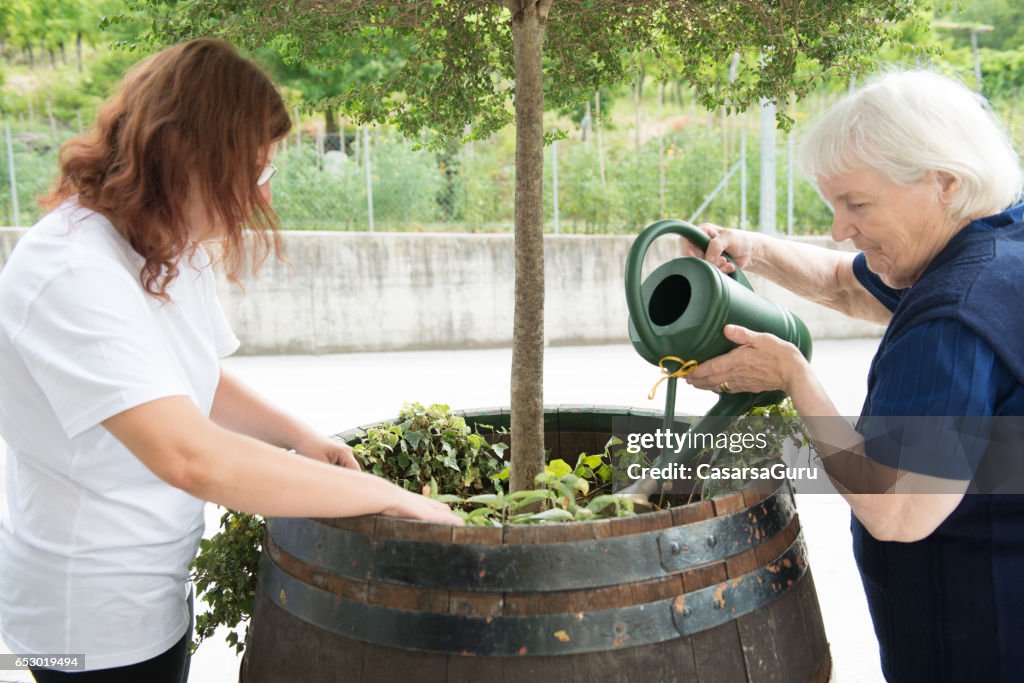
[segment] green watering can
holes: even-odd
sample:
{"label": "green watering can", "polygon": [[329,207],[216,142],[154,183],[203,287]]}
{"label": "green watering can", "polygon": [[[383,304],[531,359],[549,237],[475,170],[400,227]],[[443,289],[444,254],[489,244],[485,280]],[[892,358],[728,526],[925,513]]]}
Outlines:
{"label": "green watering can", "polygon": [[[662,367],[667,379],[667,389],[664,428],[671,431],[675,416],[676,372],[692,360],[698,364],[729,351],[737,346],[722,334],[724,325],[734,324],[759,332],[769,332],[796,345],[806,359],[811,356],[811,338],[806,326],[798,317],[756,294],[739,267],[729,276],[703,259],[690,257],[678,258],[661,265],[641,284],[641,268],[650,244],[665,234],[681,234],[702,250],[707,248],[711,238],[691,224],[675,219],[666,219],[650,225],[639,234],[631,248],[626,262],[625,287],[629,316],[629,336],[637,352],[649,362]],[[782,390],[758,393],[723,393],[719,400],[692,429],[700,433],[718,434],[753,407],[775,403],[786,397]],[[696,446],[675,453],[666,448],[654,465],[660,467],[673,463],[684,464],[699,453],[700,448]]]}

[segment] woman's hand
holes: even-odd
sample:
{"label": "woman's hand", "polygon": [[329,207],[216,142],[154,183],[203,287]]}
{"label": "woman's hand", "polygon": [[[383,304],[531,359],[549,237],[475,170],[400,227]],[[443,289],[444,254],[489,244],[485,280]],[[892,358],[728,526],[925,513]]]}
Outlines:
{"label": "woman's hand", "polygon": [[293,447],[300,454],[313,459],[359,471],[361,467],[354,455],[352,448],[343,442],[315,433],[309,433]]}
{"label": "woman's hand", "polygon": [[464,526],[464,521],[452,512],[449,506],[436,500],[396,487],[395,501],[390,505],[386,506],[382,513],[387,516],[417,519],[433,523],[448,524],[455,526]]}
{"label": "woman's hand", "polygon": [[736,267],[723,257],[723,251],[727,253],[740,268],[745,268],[749,266],[753,257],[754,245],[750,233],[743,231],[729,229],[707,223],[698,226],[700,230],[706,233],[711,239],[706,251],[702,251],[695,245],[685,238],[681,238],[683,255],[701,258],[716,266],[723,272],[727,274],[734,272]]}
{"label": "woman's hand", "polygon": [[[386,502],[381,514],[390,516],[417,519],[430,522],[460,526],[464,525],[463,520],[452,512],[448,505],[424,496],[404,490],[393,484],[393,491],[388,494],[396,500]],[[340,441],[311,432],[295,450],[299,453],[313,459],[359,471],[361,468],[350,446]]]}
{"label": "woman's hand", "polygon": [[725,337],[740,346],[727,353],[702,363],[684,379],[693,387],[724,393],[761,392],[781,389],[790,395],[795,382],[801,379],[809,370],[809,365],[794,345],[768,333],[758,333],[736,325],[727,325],[723,330]]}

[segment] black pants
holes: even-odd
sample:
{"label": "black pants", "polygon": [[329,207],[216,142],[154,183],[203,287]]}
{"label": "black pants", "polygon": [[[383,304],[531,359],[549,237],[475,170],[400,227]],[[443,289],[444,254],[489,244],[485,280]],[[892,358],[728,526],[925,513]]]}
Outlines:
{"label": "black pants", "polygon": [[128,666],[83,672],[65,672],[49,670],[33,669],[32,673],[37,683],[138,683],[142,681],[149,683],[186,683],[189,669],[189,656],[190,628],[176,644],[163,653],[143,662]]}
{"label": "black pants", "polygon": [[187,683],[190,663],[190,653],[189,648],[193,626],[193,597],[191,592],[188,599],[189,613],[189,624],[184,634],[178,642],[163,653],[143,662],[127,666],[82,672],[64,672],[45,669],[33,669],[32,673],[37,683],[140,683]]}

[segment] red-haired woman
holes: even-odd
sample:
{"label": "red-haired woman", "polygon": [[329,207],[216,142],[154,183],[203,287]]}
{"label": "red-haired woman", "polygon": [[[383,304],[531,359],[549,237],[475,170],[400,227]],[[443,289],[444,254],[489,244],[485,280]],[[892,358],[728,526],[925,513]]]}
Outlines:
{"label": "red-haired woman", "polygon": [[7,506],[0,528],[0,621],[7,646],[16,653],[85,653],[86,673],[34,670],[36,680],[181,682],[187,679],[190,619],[189,566],[204,528],[203,501],[267,515],[332,517],[379,513],[455,524],[460,521],[443,505],[360,471],[350,449],[276,409],[220,368],[219,361],[239,346],[216,299],[206,241],[219,243],[229,276],[239,276],[251,240],[256,264],[279,247],[269,185],[277,143],[291,129],[285,106],[265,73],[223,41],[199,40],[172,47],[143,61],[126,76],[118,93],[102,108],[93,132],[64,145],[58,186],[43,202],[52,210],[21,239],[0,276],[0,430],[7,445]]}

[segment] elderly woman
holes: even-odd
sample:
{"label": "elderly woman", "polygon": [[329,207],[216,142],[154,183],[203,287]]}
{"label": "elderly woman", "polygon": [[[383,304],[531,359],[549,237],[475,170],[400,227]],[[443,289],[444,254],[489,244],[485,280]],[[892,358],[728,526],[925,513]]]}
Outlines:
{"label": "elderly woman", "polygon": [[[773,280],[801,296],[855,317],[888,325],[868,375],[867,396],[856,431],[845,424],[797,348],[772,336],[730,326],[724,332],[739,347],[698,367],[686,380],[696,388],[736,392],[784,389],[808,425],[829,475],[851,507],[854,549],[880,648],[883,672],[889,682],[1017,681],[1024,667],[1024,496],[966,493],[996,446],[997,417],[1024,415],[1024,214],[1021,167],[1011,144],[982,99],[955,82],[931,72],[905,72],[882,76],[829,109],[803,137],[800,161],[834,211],[832,235],[836,241],[851,240],[860,253],[848,254],[708,225],[701,226],[712,239],[703,257],[729,273],[733,267],[721,257],[726,251],[740,266]],[[1021,456],[1019,439],[1002,450],[1012,468]],[[687,242],[690,255],[702,255]]]}
{"label": "elderly woman", "polygon": [[266,74],[224,42],[201,39],[167,49],[136,66],[100,113],[93,132],[63,147],[59,183],[47,202],[53,209],[21,239],[0,275],[0,432],[8,445],[7,502],[0,527],[0,618],[5,643],[17,654],[84,653],[86,672],[32,671],[37,681],[182,683],[188,677],[189,568],[204,528],[204,500],[263,515],[334,517],[377,513],[461,524],[446,506],[358,470],[351,451],[263,400],[220,366],[219,359],[239,347],[217,301],[207,242],[236,276],[251,240],[270,248],[276,242],[270,185],[277,142],[290,130],[287,110]]}

